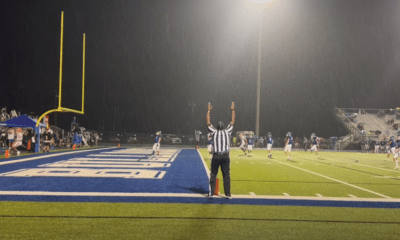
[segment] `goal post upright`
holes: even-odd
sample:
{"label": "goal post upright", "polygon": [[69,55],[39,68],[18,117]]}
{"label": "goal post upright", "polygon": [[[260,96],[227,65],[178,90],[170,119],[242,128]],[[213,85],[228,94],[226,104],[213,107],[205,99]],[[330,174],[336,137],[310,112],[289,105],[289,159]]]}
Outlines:
{"label": "goal post upright", "polygon": [[[64,11],[61,11],[61,17],[60,50],[60,54],[59,77],[59,95],[58,108],[47,111],[41,115],[37,121],[35,130],[37,133],[37,142],[41,141],[40,140],[40,135],[39,126],[42,119],[47,115],[54,112],[73,112],[79,114],[84,114],[84,104],[85,96],[84,98],[85,84],[85,64],[86,58],[85,54],[86,48],[86,36],[84,32],[83,35],[83,52],[82,61],[83,59],[82,68],[82,94],[81,103],[82,101],[81,111],[68,108],[62,107],[62,78],[63,56],[63,51],[64,29]],[[39,144],[35,144],[37,146],[35,150],[37,153],[39,150]]]}

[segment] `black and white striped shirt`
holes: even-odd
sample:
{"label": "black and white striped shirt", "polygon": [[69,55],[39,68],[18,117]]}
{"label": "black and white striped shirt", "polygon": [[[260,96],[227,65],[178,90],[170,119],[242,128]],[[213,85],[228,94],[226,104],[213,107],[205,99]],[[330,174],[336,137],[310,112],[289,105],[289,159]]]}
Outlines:
{"label": "black and white striped shirt", "polygon": [[211,125],[207,126],[209,131],[212,135],[213,143],[212,148],[214,153],[222,154],[223,153],[229,153],[230,142],[230,138],[233,128],[233,126],[229,124],[226,129],[222,130],[218,130],[216,129]]}

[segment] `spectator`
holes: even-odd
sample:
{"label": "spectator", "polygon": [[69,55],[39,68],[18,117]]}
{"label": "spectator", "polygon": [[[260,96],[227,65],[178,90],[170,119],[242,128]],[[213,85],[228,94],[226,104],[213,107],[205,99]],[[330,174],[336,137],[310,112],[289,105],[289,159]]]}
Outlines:
{"label": "spectator", "polygon": [[51,143],[53,139],[53,135],[50,133],[49,129],[46,129],[45,132],[42,137],[44,145],[43,150],[43,152],[47,152],[46,151],[49,153]]}
{"label": "spectator", "polygon": [[11,147],[14,141],[15,136],[15,132],[13,128],[10,127],[8,131],[8,138],[7,136],[8,142],[8,146]]}

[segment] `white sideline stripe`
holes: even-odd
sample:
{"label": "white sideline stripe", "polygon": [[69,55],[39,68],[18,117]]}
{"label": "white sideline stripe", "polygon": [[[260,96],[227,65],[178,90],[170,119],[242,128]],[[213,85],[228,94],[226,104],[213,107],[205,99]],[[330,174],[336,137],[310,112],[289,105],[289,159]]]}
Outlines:
{"label": "white sideline stripe", "polygon": [[26,158],[18,160],[13,160],[4,162],[0,162],[0,166],[3,165],[11,164],[16,163],[28,161],[39,159],[49,158],[50,157],[54,157],[58,156],[71,154],[78,153],[86,152],[91,151],[96,151],[104,149],[111,149],[109,148],[98,148],[94,149],[84,150],[76,151],[72,151],[60,153],[57,153],[48,155],[44,155],[30,158]]}
{"label": "white sideline stripe", "polygon": [[324,197],[322,195],[317,193],[316,195],[319,197]]}
{"label": "white sideline stripe", "polygon": [[198,154],[199,154],[202,161],[207,174],[208,179],[210,179],[210,171],[207,166],[203,158],[198,149],[197,150]]}
{"label": "white sideline stripe", "polygon": [[385,198],[392,198],[390,197],[376,192],[363,188],[359,187],[355,185],[344,182],[340,180],[329,177],[318,173],[314,172],[298,167],[282,162],[270,159],[272,161],[294,168],[310,173],[321,177],[326,178],[330,180],[338,182],[351,187],[368,192]]}
{"label": "white sideline stripe", "polygon": [[284,196],[291,196],[287,193],[283,193]]}
{"label": "white sideline stripe", "polygon": [[356,196],[349,194],[347,195],[352,198],[358,198]]}
{"label": "white sideline stripe", "polygon": [[[58,192],[36,191],[0,191],[0,195],[33,196],[83,196],[106,197],[182,197],[205,198],[207,194],[187,193],[132,193],[110,192]],[[400,203],[400,198],[362,198],[328,197],[307,197],[303,196],[289,197],[279,196],[257,195],[254,196],[250,195],[232,195],[232,199],[265,199],[298,200],[330,201],[339,201],[362,202],[387,202]]]}
{"label": "white sideline stripe", "polygon": [[254,192],[250,192],[250,195],[255,196],[256,194]]}
{"label": "white sideline stripe", "polygon": [[148,155],[128,154],[130,155],[126,154],[121,155],[115,154],[89,154],[88,157],[125,157],[130,158],[128,157],[137,158],[144,158],[148,156]]}

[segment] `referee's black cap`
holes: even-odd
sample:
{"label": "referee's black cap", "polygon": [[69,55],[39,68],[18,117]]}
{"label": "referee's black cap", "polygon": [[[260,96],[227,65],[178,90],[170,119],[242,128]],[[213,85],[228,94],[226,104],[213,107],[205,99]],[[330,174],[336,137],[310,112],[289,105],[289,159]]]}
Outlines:
{"label": "referee's black cap", "polygon": [[217,130],[223,130],[225,127],[223,122],[221,121],[219,122],[218,122],[217,126]]}

